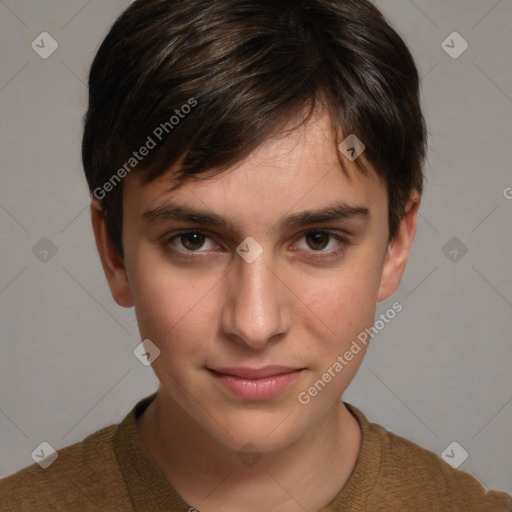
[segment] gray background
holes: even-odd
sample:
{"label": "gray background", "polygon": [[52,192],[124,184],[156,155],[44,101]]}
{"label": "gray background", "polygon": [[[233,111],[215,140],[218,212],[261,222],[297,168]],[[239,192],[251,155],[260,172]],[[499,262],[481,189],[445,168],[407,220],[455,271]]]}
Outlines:
{"label": "gray background", "polygon": [[[403,311],[377,335],[359,373],[344,397],[376,422],[440,455],[453,440],[459,442],[470,455],[460,468],[474,475],[487,487],[512,492],[512,274],[511,197],[512,126],[512,0],[380,0],[376,2],[409,44],[422,74],[423,103],[429,131],[430,149],[426,166],[427,182],[415,244],[400,290],[378,309],[383,313],[395,300],[403,303]],[[30,454],[43,440],[60,449],[107,425],[120,422],[137,400],[156,390],[158,382],[150,367],[143,366],[131,353],[140,342],[133,311],[120,308],[112,300],[95,250],[88,212],[88,192],[81,168],[80,151],[82,120],[87,100],[85,78],[96,49],[118,14],[130,3],[126,0],[4,0],[0,2],[0,110],[1,114],[0,227],[1,262],[0,271],[1,350],[0,365],[0,478],[33,463]],[[470,44],[468,50],[455,60],[440,45],[455,30]],[[45,30],[60,44],[48,59],[41,58],[30,45]],[[41,252],[49,247],[46,237],[57,247],[57,254]],[[453,236],[459,240],[443,249]]]}

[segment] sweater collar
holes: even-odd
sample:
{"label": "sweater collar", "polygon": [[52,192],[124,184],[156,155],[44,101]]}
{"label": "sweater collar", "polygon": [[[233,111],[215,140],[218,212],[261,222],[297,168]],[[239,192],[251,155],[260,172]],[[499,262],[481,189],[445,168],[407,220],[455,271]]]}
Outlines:
{"label": "sweater collar", "polygon": [[[173,511],[188,512],[195,510],[183,500],[160,470],[144,447],[136,426],[136,418],[141,415],[157,394],[156,392],[139,401],[118,426],[113,437],[113,447],[129,495],[134,506],[134,510],[145,512]],[[378,432],[362,413],[354,406],[344,402],[348,409],[358,422],[362,431],[360,452],[352,474],[344,487],[330,504],[321,512],[347,512],[365,510],[368,497],[375,486],[379,475],[382,459],[382,444]]]}
{"label": "sweater collar", "polygon": [[143,512],[178,511],[186,512],[193,509],[187,504],[175,490],[160,470],[144,447],[136,426],[136,418],[142,414],[147,407],[156,396],[156,392],[139,401],[119,425],[113,437],[113,446],[125,484],[135,510]]}

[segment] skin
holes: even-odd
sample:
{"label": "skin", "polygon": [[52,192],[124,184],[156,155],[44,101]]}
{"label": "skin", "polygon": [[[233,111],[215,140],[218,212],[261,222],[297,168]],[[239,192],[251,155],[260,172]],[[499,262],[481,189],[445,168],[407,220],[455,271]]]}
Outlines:
{"label": "skin", "polygon": [[[361,364],[365,349],[360,352],[305,406],[298,401],[297,395],[312,386],[364,329],[373,325],[377,302],[388,298],[400,283],[416,228],[419,195],[412,194],[397,236],[388,244],[387,197],[385,185],[374,171],[364,174],[346,159],[346,175],[337,162],[331,126],[326,113],[318,110],[307,124],[268,140],[226,173],[202,182],[190,182],[172,193],[173,171],[144,186],[135,173],[125,179],[123,233],[124,261],[119,258],[108,235],[100,204],[95,200],[91,204],[92,221],[99,253],[114,300],[123,307],[134,306],[142,339],[150,339],[162,352],[152,365],[160,383],[158,396],[136,422],[143,444],[165,476],[186,501],[203,512],[223,510],[246,512],[266,510],[280,511],[319,510],[328,505],[343,488],[356,464],[362,436],[357,422],[340,399]],[[234,367],[260,368],[274,364],[304,369],[290,386],[271,399],[247,400],[234,396],[222,386],[207,368]],[[205,209],[231,219],[235,231],[172,220],[146,221],[143,213],[171,201],[179,206]],[[337,201],[369,209],[369,215],[311,225],[282,228],[277,225],[283,216],[323,208]],[[248,263],[235,252],[237,247],[246,237],[253,237],[264,250],[254,262]],[[249,442],[262,457],[250,467],[242,463],[237,454]],[[206,237],[173,237],[179,230],[202,231]],[[317,231],[327,231],[347,237],[343,246],[333,237],[319,235]],[[194,259],[185,259],[186,250],[200,254]]]}

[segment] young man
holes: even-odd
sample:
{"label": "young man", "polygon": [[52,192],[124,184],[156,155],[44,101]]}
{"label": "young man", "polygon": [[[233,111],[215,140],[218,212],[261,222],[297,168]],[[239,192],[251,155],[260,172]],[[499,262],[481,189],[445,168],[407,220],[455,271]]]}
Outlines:
{"label": "young man", "polygon": [[90,73],[90,95],[83,142],[83,163],[92,195],[91,214],[99,254],[114,300],[123,307],[134,306],[146,355],[160,382],[159,391],[139,402],[119,425],[112,425],[59,452],[58,458],[44,470],[36,464],[0,481],[1,510],[281,511],[511,511],[512,501],[507,494],[486,490],[468,474],[453,469],[438,457],[368,421],[359,410],[341,399],[363,359],[378,302],[390,297],[399,285],[416,229],[426,143],[415,63],[403,42],[372,4],[363,0],[141,0],[132,4],[114,25],[97,54]]}

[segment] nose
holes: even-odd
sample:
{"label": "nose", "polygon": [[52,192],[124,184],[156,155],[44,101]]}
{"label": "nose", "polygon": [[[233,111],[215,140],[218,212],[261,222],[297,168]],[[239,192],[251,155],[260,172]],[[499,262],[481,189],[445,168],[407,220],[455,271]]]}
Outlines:
{"label": "nose", "polygon": [[222,315],[222,325],[225,335],[237,343],[244,344],[254,350],[263,350],[269,342],[277,340],[279,336],[289,330],[291,316],[286,294],[286,287],[264,251],[252,264],[244,261],[241,257],[237,259],[234,271],[229,273],[229,279],[226,284],[226,300],[224,304]]}

